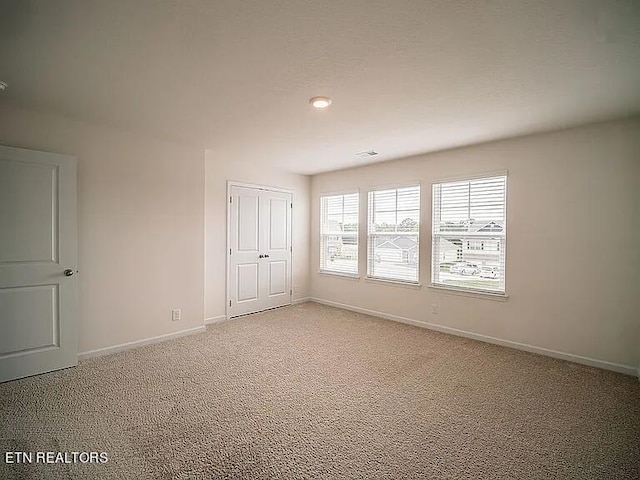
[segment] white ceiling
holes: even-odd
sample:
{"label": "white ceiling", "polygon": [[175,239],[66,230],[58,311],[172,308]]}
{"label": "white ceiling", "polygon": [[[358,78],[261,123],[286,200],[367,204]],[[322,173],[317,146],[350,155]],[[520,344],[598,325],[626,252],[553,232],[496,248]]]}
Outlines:
{"label": "white ceiling", "polygon": [[[10,85],[0,96],[1,102],[184,141],[213,150],[222,161],[256,161],[264,168],[280,168],[307,174],[513,136],[633,115],[640,112],[640,1],[634,0],[412,0],[207,0],[41,0],[0,0],[0,78]],[[335,103],[326,111],[314,111],[307,102],[314,95],[330,95]],[[381,154],[368,160],[355,157],[354,153],[372,148]]]}

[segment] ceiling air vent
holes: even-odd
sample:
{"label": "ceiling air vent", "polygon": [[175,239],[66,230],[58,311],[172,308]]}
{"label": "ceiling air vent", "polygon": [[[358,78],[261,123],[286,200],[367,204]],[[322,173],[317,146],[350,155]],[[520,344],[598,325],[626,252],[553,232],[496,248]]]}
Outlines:
{"label": "ceiling air vent", "polygon": [[364,151],[356,153],[355,156],[362,158],[366,158],[378,155],[378,152],[371,150],[367,151]]}

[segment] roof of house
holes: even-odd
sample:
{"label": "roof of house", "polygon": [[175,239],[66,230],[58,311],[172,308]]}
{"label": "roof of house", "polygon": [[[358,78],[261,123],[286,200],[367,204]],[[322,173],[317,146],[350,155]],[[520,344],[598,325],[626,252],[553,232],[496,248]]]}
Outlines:
{"label": "roof of house", "polygon": [[457,223],[451,222],[446,222],[445,225],[441,225],[440,230],[445,232],[449,231],[451,232],[478,233],[502,232],[504,229],[503,221],[499,220],[485,220],[476,222],[472,220],[471,222],[461,222]]}
{"label": "roof of house", "polygon": [[385,237],[379,237],[380,242],[376,248],[392,248],[404,250],[411,250],[417,248],[417,242],[415,238],[411,236],[383,236]]}

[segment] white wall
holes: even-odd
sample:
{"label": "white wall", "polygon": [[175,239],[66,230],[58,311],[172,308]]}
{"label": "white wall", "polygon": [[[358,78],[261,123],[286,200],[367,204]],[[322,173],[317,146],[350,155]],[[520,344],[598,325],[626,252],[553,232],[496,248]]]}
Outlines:
{"label": "white wall", "polygon": [[[311,259],[311,289],[312,297],[525,344],[629,367],[631,373],[640,362],[640,353],[637,349],[640,331],[640,118],[486,144],[314,176],[312,180]],[[423,287],[415,289],[376,284],[364,279],[357,281],[319,275],[318,200],[320,194],[359,187],[361,191],[361,209],[366,205],[364,193],[370,187],[417,181],[422,184],[422,214],[420,275]],[[507,302],[502,302],[441,293],[430,288],[430,184],[434,179],[508,169]],[[439,315],[431,314],[432,303],[439,304]],[[360,255],[365,256],[365,245],[360,245]],[[361,214],[361,222],[366,221],[366,214]]]}
{"label": "white wall", "polygon": [[[55,116],[0,106],[0,144],[74,155],[78,160],[79,283],[79,351],[84,352],[170,333],[203,325],[204,165],[204,150],[104,127],[86,124]],[[171,308],[181,308],[182,321],[170,322]]]}
{"label": "white wall", "polygon": [[243,161],[220,158],[214,150],[206,150],[206,171],[205,220],[206,236],[205,261],[205,318],[212,320],[219,319],[225,315],[226,289],[226,228],[227,200],[227,180],[292,189],[294,206],[292,220],[293,240],[293,300],[301,299],[309,296],[309,215],[310,177],[276,170],[262,164],[259,159],[251,159]]}

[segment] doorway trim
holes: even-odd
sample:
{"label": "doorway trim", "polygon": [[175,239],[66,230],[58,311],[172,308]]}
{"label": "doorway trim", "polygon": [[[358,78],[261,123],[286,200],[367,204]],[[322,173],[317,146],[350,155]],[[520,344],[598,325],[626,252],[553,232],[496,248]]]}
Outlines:
{"label": "doorway trim", "polygon": [[[230,233],[231,221],[231,193],[232,187],[238,187],[291,194],[292,202],[292,210],[293,210],[293,201],[294,191],[286,188],[228,180],[227,179],[226,199],[225,197],[226,207],[226,240],[225,263],[226,284],[225,293],[225,320],[231,319],[229,311],[229,305],[231,297],[230,272],[230,261],[231,237]],[[291,259],[289,270],[291,289],[293,289],[293,264],[294,260],[293,243],[293,230],[294,226],[293,211],[291,215]],[[293,304],[293,297],[291,294],[291,304]]]}

